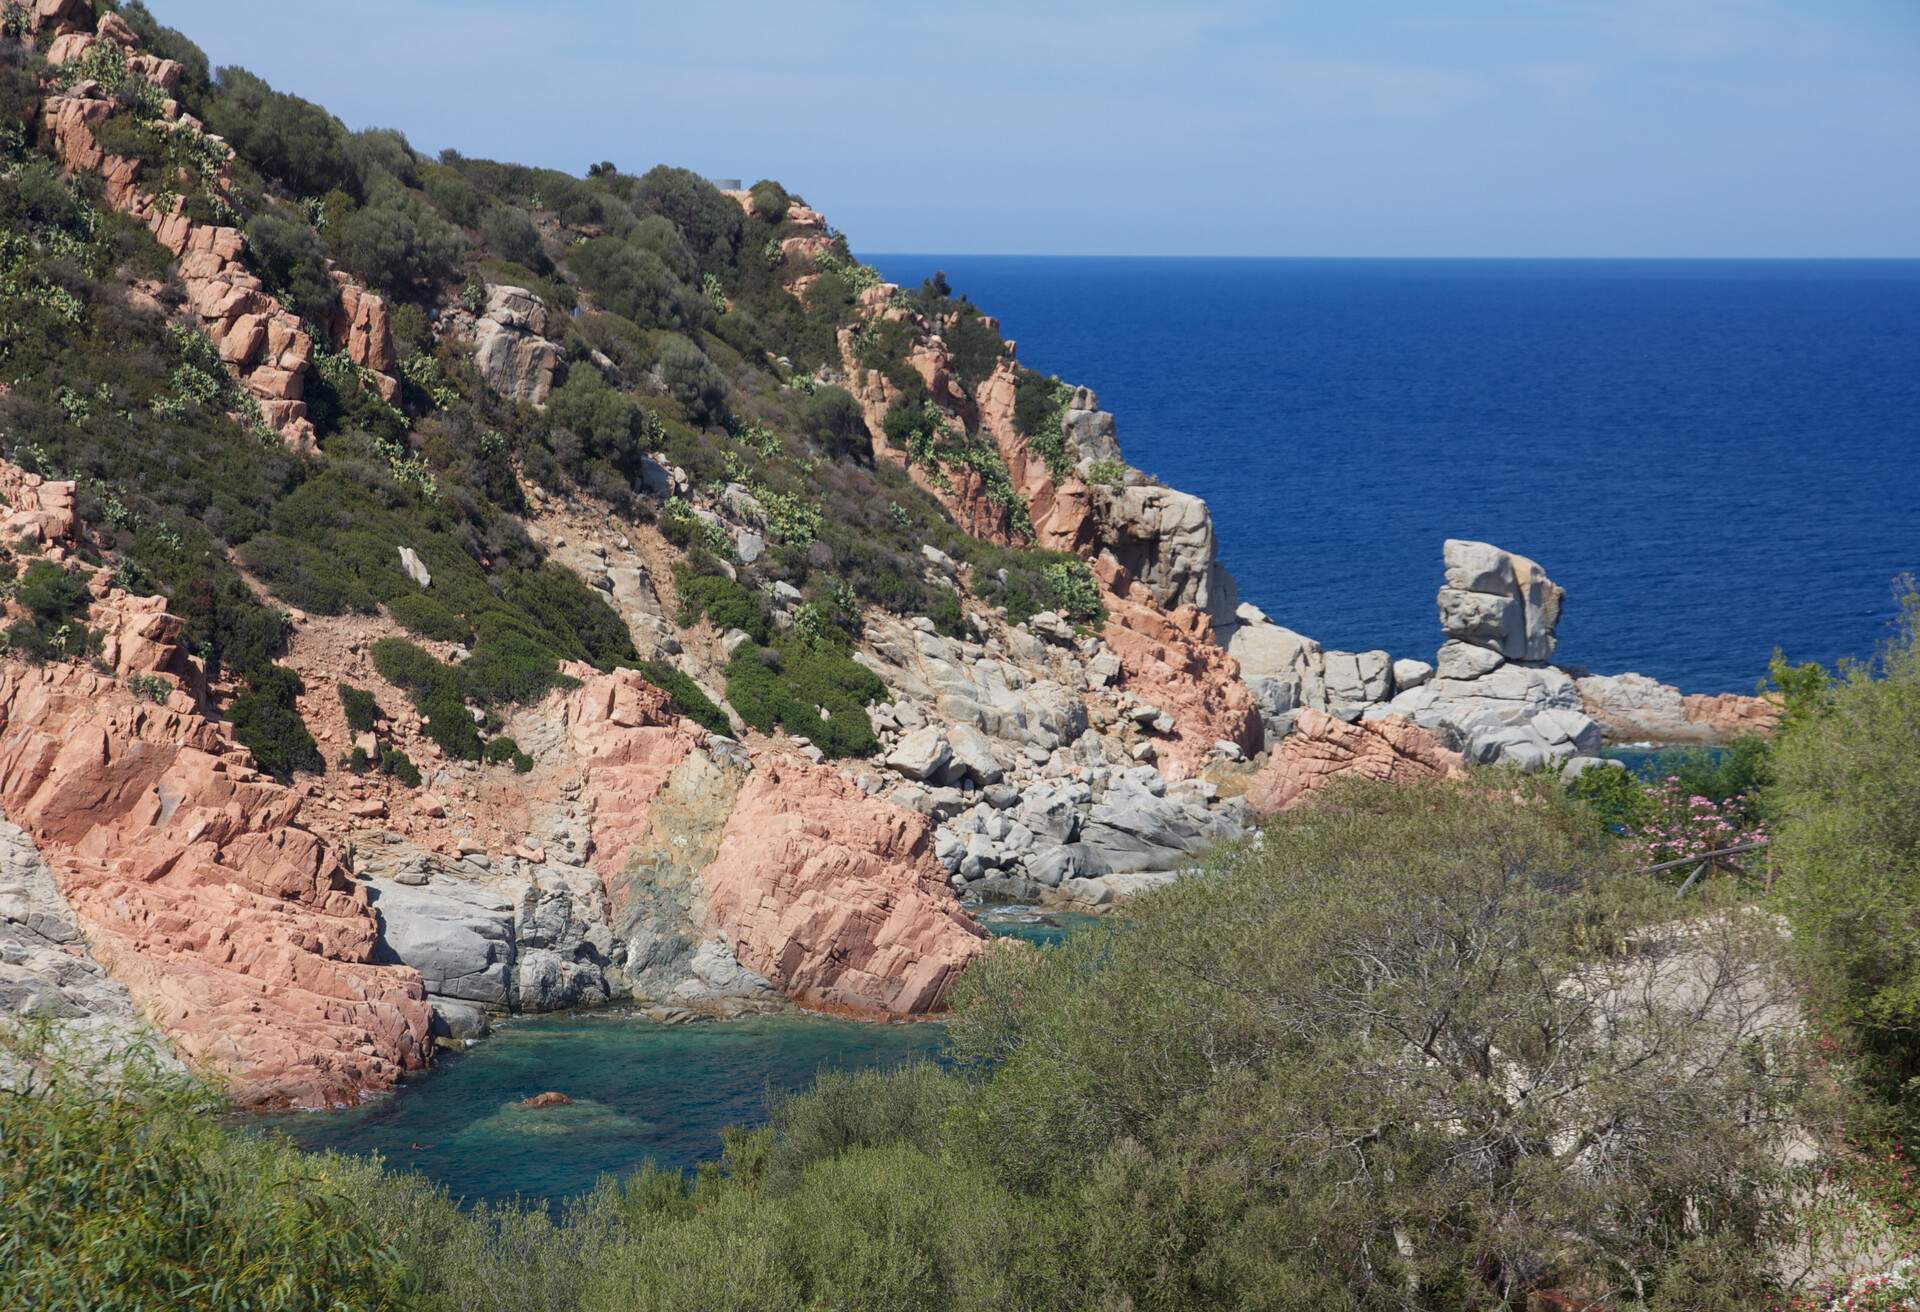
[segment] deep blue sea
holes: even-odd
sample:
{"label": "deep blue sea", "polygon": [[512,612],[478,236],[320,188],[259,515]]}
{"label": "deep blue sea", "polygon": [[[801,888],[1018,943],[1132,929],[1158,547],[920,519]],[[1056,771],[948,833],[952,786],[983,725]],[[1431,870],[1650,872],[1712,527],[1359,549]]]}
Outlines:
{"label": "deep blue sea", "polygon": [[1481,538],[1534,557],[1569,591],[1559,658],[1600,671],[1640,670],[1693,691],[1752,691],[1776,645],[1797,661],[1868,656],[1889,633],[1895,576],[1920,570],[1920,261],[1541,261],[1071,258],[868,255],[888,279],[912,287],[936,269],[1001,323],[1027,365],[1091,387],[1114,414],[1130,462],[1208,500],[1242,597],[1329,646],[1431,658],[1439,638],[1434,602],[1444,537]]}

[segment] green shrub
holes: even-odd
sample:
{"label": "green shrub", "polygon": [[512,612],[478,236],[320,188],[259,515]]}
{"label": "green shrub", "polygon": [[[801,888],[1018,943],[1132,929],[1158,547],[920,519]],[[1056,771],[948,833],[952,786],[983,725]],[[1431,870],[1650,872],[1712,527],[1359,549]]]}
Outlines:
{"label": "green shrub", "polygon": [[724,377],[703,352],[689,340],[673,336],[661,347],[658,362],[659,372],[670,394],[680,401],[692,418],[705,422],[719,422],[724,416],[728,389]]}
{"label": "green shrub", "polygon": [[948,637],[962,637],[967,631],[964,613],[957,594],[942,589],[928,612],[928,618],[932,620],[938,632]]}
{"label": "green shrub", "polygon": [[422,774],[405,752],[390,743],[381,747],[380,768],[382,774],[391,776],[408,788],[419,788],[422,783]]}
{"label": "green shrub", "polygon": [[486,745],[484,758],[488,764],[512,764],[517,772],[526,773],[532,770],[534,763],[530,755],[521,750],[513,739],[502,735],[489,740]]}
{"label": "green shrub", "polygon": [[480,760],[482,755],[482,741],[475,723],[459,691],[451,687],[441,687],[416,696],[415,703],[423,717],[423,732],[450,758],[463,760]]}
{"label": "green shrub", "polygon": [[228,142],[242,158],[265,176],[280,180],[297,196],[319,196],[337,188],[358,194],[361,187],[348,154],[348,133],[341,123],[316,104],[273,90],[265,81],[239,67],[219,68],[205,117],[209,128]]}
{"label": "green shrub", "polygon": [[92,598],[85,579],[48,560],[34,560],[15,585],[14,599],[37,619],[47,624],[57,625],[73,618],[85,616],[90,609]]}
{"label": "green shrub", "polygon": [[259,769],[286,782],[294,772],[323,773],[325,764],[316,743],[299,713],[295,699],[305,688],[296,671],[274,664],[247,674],[247,691],[234,698],[227,711],[235,739],[250,750]]}
{"label": "green shrub", "polygon": [[480,225],[485,243],[492,253],[506,260],[533,268],[537,273],[552,267],[541,245],[539,233],[525,212],[510,206],[499,206],[488,210],[482,218]]}
{"label": "green shrub", "polygon": [[671,709],[711,732],[730,737],[733,730],[724,712],[689,676],[657,657],[643,663],[639,668],[646,679],[668,695]]}
{"label": "green shrub", "polygon": [[869,756],[878,745],[865,707],[886,696],[885,686],[874,674],[832,645],[792,640],[772,650],[744,644],[727,664],[726,698],[747,724],[766,734],[779,728],[809,740],[830,758]]}
{"label": "green shrub", "polygon": [[676,226],[703,270],[720,273],[730,270],[744,217],[739,206],[691,170],[660,165],[638,178],[631,195],[636,209],[660,214]]}
{"label": "green shrub", "polygon": [[325,248],[308,224],[265,212],[249,221],[246,228],[249,267],[286,306],[307,320],[323,321],[337,299],[337,289],[327,271]]}
{"label": "green shrub", "polygon": [[1045,564],[1042,572],[1044,583],[1043,597],[1049,607],[1056,610],[1069,619],[1080,623],[1097,624],[1103,621],[1105,612],[1098,583],[1087,563],[1076,556],[1061,556]]}
{"label": "green shrub", "polygon": [[1588,769],[1576,777],[1569,786],[1569,794],[1592,811],[1601,824],[1617,832],[1637,829],[1653,820],[1656,808],[1647,788],[1630,770],[1607,766]]}
{"label": "green shrub", "polygon": [[381,638],[372,645],[370,654],[377,672],[385,679],[410,693],[423,692],[454,686],[457,680],[452,669],[412,642],[398,638]]}
{"label": "green shrub", "polygon": [[958,309],[956,321],[942,331],[949,350],[955,376],[970,393],[991,375],[1005,352],[1005,346],[999,334],[973,306],[964,304]]}
{"label": "green shrub", "polygon": [[644,328],[660,328],[678,332],[698,331],[705,324],[709,312],[705,301],[690,286],[678,279],[657,254],[614,237],[598,237],[579,244],[567,253],[567,261],[583,286],[606,309]]}
{"label": "green shrub", "polygon": [[680,627],[692,627],[704,616],[721,632],[738,629],[747,633],[757,643],[767,643],[771,633],[771,619],[764,600],[748,588],[722,575],[695,575],[681,567],[676,569],[676,585],[681,604]]}
{"label": "green shrub", "polygon": [[1920,605],[1911,594],[1904,601],[1902,635],[1885,650],[1878,667],[1857,665],[1818,690],[1819,702],[1786,719],[1771,756],[1776,781],[1764,796],[1780,822],[1772,849],[1782,902],[1815,975],[1824,1013],[1855,1038],[1864,1058],[1867,1086],[1899,1108],[1909,1135],[1920,1125],[1920,1052],[1912,1038],[1920,1023],[1920,809],[1913,800],[1920,797]]}
{"label": "green shrub", "polygon": [[434,640],[465,644],[472,640],[474,630],[466,621],[426,594],[415,592],[401,594],[388,600],[386,606],[391,618],[409,631]]}
{"label": "green shrub", "polygon": [[163,1072],[145,1054],[133,1053],[103,1081],[96,1054],[77,1055],[50,1039],[47,1029],[0,1030],[0,1064],[24,1075],[24,1083],[0,1094],[0,1180],[7,1181],[6,1228],[0,1235],[0,1306],[118,1312],[165,1307],[253,1308],[266,1312],[370,1312],[402,1305],[413,1296],[413,1288],[388,1238],[368,1228],[353,1201],[317,1160],[269,1142],[231,1138],[208,1113],[218,1108],[207,1089]]}
{"label": "green shrub", "polygon": [[485,706],[506,705],[533,702],[553,688],[574,686],[576,682],[558,673],[558,659],[548,646],[518,630],[503,630],[478,643],[470,657],[457,668],[460,685],[467,696]]}
{"label": "green shrub", "polygon": [[1059,380],[1022,368],[1016,376],[1015,428],[1027,438],[1032,450],[1039,454],[1056,480],[1065,478],[1073,466],[1073,459],[1066,449],[1062,424],[1070,389]]}
{"label": "green shrub", "polygon": [[1090,462],[1086,472],[1087,481],[1091,484],[1119,488],[1124,486],[1127,471],[1127,467],[1123,461],[1110,457],[1103,457]]}
{"label": "green shrub", "polygon": [[774,224],[783,222],[792,203],[792,199],[784,187],[776,181],[764,179],[753,184],[750,190],[750,200],[754,214]]}
{"label": "green shrub", "polygon": [[440,218],[423,196],[389,182],[363,207],[355,211],[329,234],[339,262],[369,285],[402,298],[411,298],[421,284],[450,279],[465,253],[465,241],[459,230]]}
{"label": "green shrub", "polygon": [[356,734],[372,732],[378,722],[386,717],[372,692],[356,688],[344,682],[339,682],[337,689],[349,730]]}

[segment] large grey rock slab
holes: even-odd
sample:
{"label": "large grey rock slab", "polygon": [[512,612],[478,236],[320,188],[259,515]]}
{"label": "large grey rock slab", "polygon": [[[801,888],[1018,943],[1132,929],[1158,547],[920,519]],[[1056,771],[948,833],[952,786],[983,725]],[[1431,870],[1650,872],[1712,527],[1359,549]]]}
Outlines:
{"label": "large grey rock slab", "polygon": [[1215,844],[1242,836],[1243,830],[1230,814],[1171,796],[1158,796],[1144,787],[1129,783],[1112,787],[1092,807],[1080,832],[1080,844],[1088,855],[1087,874],[1178,869],[1191,864],[1192,858]]}
{"label": "large grey rock slab", "polygon": [[430,994],[506,1008],[511,1001],[514,948],[513,902],[506,896],[460,880],[442,879],[423,887],[382,879],[365,880],[369,899],[380,921],[380,958],[416,968]]}
{"label": "large grey rock slab", "polygon": [[549,330],[549,312],[542,301],[524,288],[491,284],[487,289],[487,302],[474,326],[474,360],[477,369],[489,386],[504,396],[539,407],[544,405],[565,359],[560,347],[542,335]]}
{"label": "large grey rock slab", "polygon": [[1528,558],[1483,542],[1449,539],[1443,545],[1446,580],[1437,597],[1441,626],[1448,637],[1490,649],[1511,660],[1539,662],[1552,658],[1556,627],[1564,601],[1564,590],[1550,580],[1540,565]]}

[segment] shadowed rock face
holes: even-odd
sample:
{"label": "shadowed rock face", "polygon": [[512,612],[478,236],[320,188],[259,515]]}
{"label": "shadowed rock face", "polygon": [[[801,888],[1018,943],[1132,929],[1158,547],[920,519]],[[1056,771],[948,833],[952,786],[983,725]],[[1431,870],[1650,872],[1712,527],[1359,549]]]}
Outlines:
{"label": "shadowed rock face", "polygon": [[1337,778],[1348,777],[1392,783],[1407,783],[1436,778],[1464,778],[1461,755],[1446,749],[1433,735],[1396,714],[1351,724],[1316,710],[1303,710],[1290,733],[1246,792],[1249,805],[1257,815],[1270,815],[1307,803]]}

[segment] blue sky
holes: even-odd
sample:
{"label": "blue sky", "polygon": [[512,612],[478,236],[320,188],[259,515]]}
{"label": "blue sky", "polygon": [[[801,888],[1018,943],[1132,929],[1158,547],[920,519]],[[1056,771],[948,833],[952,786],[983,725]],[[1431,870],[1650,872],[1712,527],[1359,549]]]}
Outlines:
{"label": "blue sky", "polygon": [[581,171],[602,158],[634,171],[664,161],[717,176],[776,177],[826,211],[860,250],[972,253],[1523,256],[1920,256],[1920,0],[1200,0],[1180,5],[1117,0],[816,0],[802,7],[750,0],[625,3],[608,0],[331,0],[324,6],[281,0],[148,0],[156,15],[199,41],[216,64],[235,63],[327,106],[355,127],[398,126],[416,145]]}

